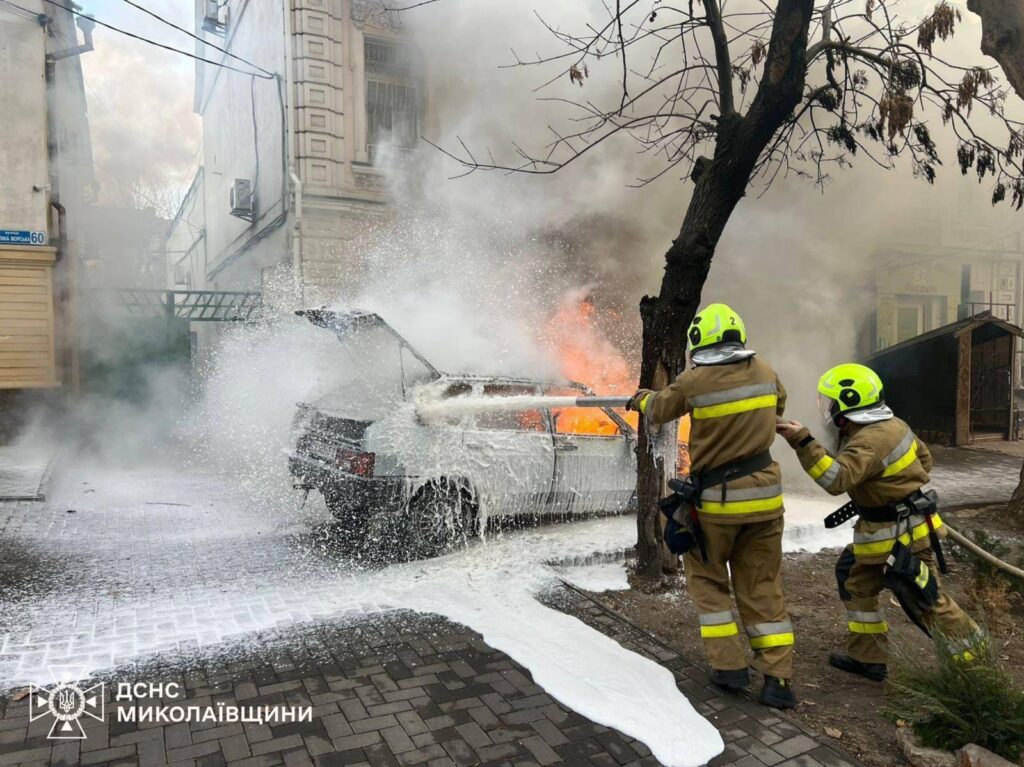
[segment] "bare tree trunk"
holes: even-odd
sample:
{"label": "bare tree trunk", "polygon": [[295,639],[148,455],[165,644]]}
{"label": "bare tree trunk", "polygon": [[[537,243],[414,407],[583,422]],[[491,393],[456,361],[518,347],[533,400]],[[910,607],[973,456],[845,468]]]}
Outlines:
{"label": "bare tree trunk", "polygon": [[[699,306],[702,290],[718,243],[728,221],[743,195],[762,152],[802,99],[805,75],[807,40],[814,0],[779,0],[761,84],[746,116],[730,111],[719,116],[714,158],[697,162],[699,175],[679,234],[666,254],[666,267],[658,297],[645,296],[640,305],[643,333],[640,387],[657,389],[682,372],[685,366],[686,332]],[[655,458],[650,430],[642,423],[638,454],[638,514],[637,573],[649,576],[659,575],[663,566],[659,512],[656,502],[665,493],[665,466]]]}
{"label": "bare tree trunk", "polygon": [[1013,494],[1007,508],[1007,512],[1011,518],[1013,518],[1022,529],[1024,529],[1024,466],[1022,466],[1020,478],[1018,485]]}
{"label": "bare tree trunk", "polygon": [[968,9],[982,17],[982,37],[981,46],[982,52],[996,59],[1009,82],[1019,96],[1024,99],[1024,0],[968,0]]}

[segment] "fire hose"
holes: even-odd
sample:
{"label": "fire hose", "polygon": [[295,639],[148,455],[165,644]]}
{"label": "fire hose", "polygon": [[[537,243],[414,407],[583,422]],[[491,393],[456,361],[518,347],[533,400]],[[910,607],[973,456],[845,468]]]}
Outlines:
{"label": "fire hose", "polygon": [[1002,571],[1021,579],[1024,580],[1024,570],[1003,561],[986,551],[954,529],[947,524],[945,524],[946,529],[950,537],[958,544],[976,556]]}

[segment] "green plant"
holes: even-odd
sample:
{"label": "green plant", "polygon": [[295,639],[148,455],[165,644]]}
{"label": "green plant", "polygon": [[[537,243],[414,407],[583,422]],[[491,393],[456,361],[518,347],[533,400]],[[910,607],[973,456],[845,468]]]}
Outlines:
{"label": "green plant", "polygon": [[[1003,571],[989,563],[972,555],[967,554],[972,564],[976,583],[993,583],[1004,584],[1009,591],[1020,596],[1024,596],[1024,583],[1020,579],[1009,576]],[[1024,554],[1018,552],[999,539],[991,536],[982,529],[975,529],[970,531],[969,537],[980,547],[996,557],[1019,567],[1024,567]]]}
{"label": "green plant", "polygon": [[953,751],[971,743],[976,743],[1012,761],[1018,760],[1024,747],[1024,693],[1002,669],[988,646],[978,650],[974,659],[969,662],[955,660],[946,640],[937,638],[937,660],[931,664],[918,652],[902,652],[895,655],[889,679],[885,713],[892,718],[907,721],[925,746]]}

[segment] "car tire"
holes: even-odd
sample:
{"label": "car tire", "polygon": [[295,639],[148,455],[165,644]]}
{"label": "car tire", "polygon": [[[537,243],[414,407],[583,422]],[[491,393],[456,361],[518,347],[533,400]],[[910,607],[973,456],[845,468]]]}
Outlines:
{"label": "car tire", "polygon": [[472,495],[462,483],[445,478],[429,482],[418,489],[408,504],[403,522],[409,557],[415,559],[435,557],[460,547],[477,534],[476,526],[476,508]]}

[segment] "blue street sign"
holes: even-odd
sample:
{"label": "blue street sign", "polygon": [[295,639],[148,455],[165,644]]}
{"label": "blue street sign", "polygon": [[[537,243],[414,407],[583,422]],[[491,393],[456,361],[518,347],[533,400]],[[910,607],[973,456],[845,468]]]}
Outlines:
{"label": "blue street sign", "polygon": [[24,245],[41,246],[47,244],[47,234],[42,231],[18,230],[6,230],[0,229],[0,245]]}

